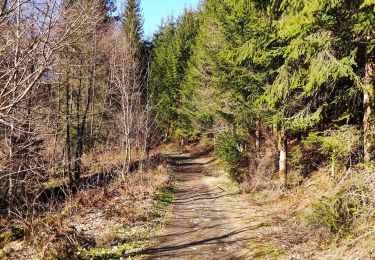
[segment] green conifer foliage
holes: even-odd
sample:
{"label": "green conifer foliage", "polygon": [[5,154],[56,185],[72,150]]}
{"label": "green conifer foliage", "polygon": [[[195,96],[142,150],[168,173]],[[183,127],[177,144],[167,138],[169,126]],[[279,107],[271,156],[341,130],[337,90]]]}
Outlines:
{"label": "green conifer foliage", "polygon": [[371,0],[274,0],[267,1],[253,0],[205,0],[198,11],[184,16],[175,23],[171,22],[161,30],[154,42],[153,70],[154,74],[153,79],[158,99],[158,118],[161,131],[183,138],[198,137],[204,133],[218,135],[224,131],[230,132],[240,139],[249,134],[253,134],[260,121],[266,125],[279,141],[280,158],[285,158],[283,178],[286,184],[288,139],[318,131],[328,131],[344,125],[357,125],[363,127],[364,161],[371,161],[375,141],[373,125],[374,113],[374,92],[375,69],[374,46],[375,2]]}
{"label": "green conifer foliage", "polygon": [[193,50],[198,24],[195,14],[190,10],[185,10],[184,14],[174,22],[172,18],[163,26],[155,38],[153,43],[152,62],[152,83],[155,90],[154,97],[156,110],[157,114],[156,118],[159,129],[170,136],[178,138],[190,139],[195,136],[191,130],[190,121],[187,112],[188,98],[189,90],[182,87],[186,74],[187,65]]}
{"label": "green conifer foliage", "polygon": [[140,1],[141,0],[127,0],[126,4],[125,5],[125,10],[123,16],[123,26],[125,34],[132,46],[136,52],[140,51],[142,46],[143,26],[143,20],[141,12]]}

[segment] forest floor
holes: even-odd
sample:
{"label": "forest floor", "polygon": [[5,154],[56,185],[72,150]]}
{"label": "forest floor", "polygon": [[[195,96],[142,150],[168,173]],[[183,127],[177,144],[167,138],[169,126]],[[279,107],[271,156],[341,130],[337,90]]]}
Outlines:
{"label": "forest floor", "polygon": [[230,259],[279,258],[284,255],[284,250],[264,241],[264,237],[260,234],[269,229],[267,212],[259,206],[251,203],[241,195],[238,188],[219,167],[215,167],[215,157],[206,157],[194,158],[188,154],[171,156],[174,165],[175,178],[177,186],[172,212],[167,220],[161,236],[154,237],[152,243],[155,247],[142,250],[140,254],[146,259]]}
{"label": "forest floor", "polygon": [[[340,238],[333,234],[325,227],[317,227],[311,224],[311,206],[318,202],[321,197],[328,196],[332,193],[334,183],[329,176],[329,168],[323,166],[309,179],[287,191],[281,191],[277,186],[245,194],[238,183],[232,180],[220,165],[216,157],[204,148],[203,151],[194,153],[177,153],[165,155],[169,163],[158,171],[161,176],[170,176],[170,182],[163,181],[161,187],[170,187],[157,196],[149,203],[143,199],[138,200],[141,205],[146,205],[150,212],[161,212],[156,214],[144,213],[148,216],[143,222],[135,221],[130,230],[138,229],[145,223],[144,232],[130,233],[125,243],[116,243],[102,254],[82,255],[77,259],[296,259],[374,259],[374,246],[375,236],[373,230],[368,228],[353,240],[352,233]],[[94,247],[92,253],[96,250],[101,249]],[[148,212],[143,209],[138,212]],[[169,174],[164,173],[167,168]],[[142,189],[143,185],[137,185]]]}
{"label": "forest floor", "polygon": [[[375,235],[372,224],[363,223],[365,230],[357,234],[351,233],[339,239],[326,228],[315,228],[308,220],[311,216],[311,205],[318,202],[319,198],[331,195],[334,185],[329,175],[329,168],[323,166],[307,180],[287,191],[282,191],[274,185],[251,193],[244,193],[238,183],[232,180],[222,168],[214,155],[210,153],[210,149],[204,148],[201,152],[185,153],[169,152],[165,155],[166,161],[155,168],[140,174],[128,175],[124,185],[119,179],[102,188],[96,188],[79,192],[69,201],[65,202],[61,212],[53,212],[39,219],[35,227],[37,233],[32,240],[26,241],[22,239],[11,242],[4,248],[0,250],[0,259],[189,259],[375,259]],[[164,153],[175,149],[162,148]]]}
{"label": "forest floor", "polygon": [[329,176],[329,168],[321,167],[311,178],[287,191],[282,191],[278,188],[266,189],[248,194],[241,192],[240,186],[227,175],[214,156],[206,155],[179,154],[170,157],[176,183],[175,198],[172,204],[172,213],[167,215],[164,227],[157,236],[151,237],[147,247],[130,256],[139,256],[143,259],[317,259],[375,259],[374,248],[375,235],[371,224],[364,224],[367,230],[356,233],[358,228],[340,237],[336,234],[331,233],[326,227],[312,225],[311,205],[318,202],[321,197],[328,196],[332,193],[334,183]]}

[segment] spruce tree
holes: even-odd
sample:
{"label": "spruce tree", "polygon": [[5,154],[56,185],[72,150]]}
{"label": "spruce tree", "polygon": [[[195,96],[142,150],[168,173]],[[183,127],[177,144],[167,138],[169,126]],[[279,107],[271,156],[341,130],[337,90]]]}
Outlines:
{"label": "spruce tree", "polygon": [[155,36],[152,54],[152,61],[151,65],[152,69],[152,83],[155,89],[154,97],[157,114],[156,118],[159,129],[168,135],[177,138],[181,141],[194,138],[194,133],[192,130],[189,115],[189,88],[184,88],[184,85],[188,63],[193,52],[198,23],[196,16],[191,10],[186,9],[184,13],[174,22],[172,17],[161,29],[159,33]]}
{"label": "spruce tree", "polygon": [[364,153],[366,162],[370,160],[373,143],[373,135],[370,122],[373,117],[371,90],[374,77],[373,73],[367,73],[363,76],[361,71],[369,71],[364,68],[371,63],[371,33],[370,24],[374,24],[374,18],[373,5],[359,1],[324,1],[317,0],[313,1],[282,1],[279,8],[282,12],[277,22],[278,33],[275,39],[279,46],[276,51],[271,52],[275,58],[283,59],[283,64],[278,69],[276,79],[268,89],[266,98],[271,106],[275,108],[274,118],[283,125],[289,131],[296,131],[313,127],[321,122],[327,123],[342,118],[351,117],[351,122],[356,122],[356,118],[352,117],[357,113],[351,109],[350,101],[362,87],[364,95]]}
{"label": "spruce tree", "polygon": [[140,0],[127,0],[125,6],[123,17],[123,28],[126,36],[132,47],[136,53],[140,52],[142,48],[143,26],[143,18],[141,13]]}
{"label": "spruce tree", "polygon": [[[303,0],[299,1],[281,0],[276,1],[244,0],[237,1],[225,0],[205,0],[196,15],[199,25],[193,42],[187,41],[184,37],[189,30],[177,23],[171,23],[167,30],[161,32],[155,39],[154,62],[156,87],[161,98],[159,110],[159,117],[170,133],[176,136],[198,136],[205,133],[218,133],[226,129],[240,137],[252,132],[257,136],[256,148],[259,152],[259,128],[260,120],[273,133],[278,141],[280,177],[283,186],[287,186],[287,159],[288,139],[301,138],[312,132],[339,128],[346,124],[363,125],[363,152],[366,163],[371,161],[375,142],[372,124],[374,117],[374,35],[375,13],[373,0],[337,0],[333,1],[319,0]],[[363,109],[357,109],[359,94]]]}

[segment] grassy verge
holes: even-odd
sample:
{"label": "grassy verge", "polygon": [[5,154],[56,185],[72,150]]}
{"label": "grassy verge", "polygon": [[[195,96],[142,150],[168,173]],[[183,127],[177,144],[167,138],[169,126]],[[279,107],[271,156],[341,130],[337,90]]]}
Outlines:
{"label": "grassy verge", "polygon": [[175,198],[174,191],[176,188],[176,184],[172,183],[169,187],[164,187],[160,189],[157,191],[155,203],[154,208],[154,212],[155,216],[160,217],[164,217],[167,213],[169,210],[172,203]]}
{"label": "grassy verge", "polygon": [[160,234],[163,226],[166,215],[170,212],[172,203],[175,197],[174,192],[176,185],[172,182],[167,186],[158,188],[155,193],[151,211],[150,212],[150,218],[147,224],[141,227],[136,225],[132,227],[117,227],[114,232],[123,234],[128,238],[112,246],[94,247],[85,248],[80,246],[71,251],[68,256],[62,256],[62,258],[79,259],[122,259],[124,255],[128,255],[128,259],[137,259],[142,256],[137,254],[147,247],[151,245],[152,241],[151,238]]}
{"label": "grassy verge", "polygon": [[[164,218],[169,211],[173,196],[174,185],[172,179],[171,171],[167,165],[160,165],[141,172],[134,172],[126,176],[124,181],[120,178],[114,180],[104,187],[95,187],[80,191],[70,197],[54,210],[34,219],[32,229],[28,229],[22,222],[16,222],[9,226],[10,221],[0,220],[0,259],[119,259],[123,255],[135,253],[152,243],[150,238],[157,235],[163,225]],[[13,230],[12,226],[19,227],[21,231],[32,230],[21,236],[14,236],[19,233]]]}
{"label": "grassy verge", "polygon": [[258,259],[273,259],[277,260],[284,259],[289,259],[287,256],[287,252],[282,248],[272,245],[267,246],[263,245],[260,245],[253,250],[254,254],[253,253],[253,258]]}
{"label": "grassy verge", "polygon": [[273,228],[261,234],[263,240],[271,240],[280,248],[289,255],[302,259],[310,258],[325,259],[373,259],[375,255],[375,233],[374,229],[375,215],[373,198],[374,194],[374,179],[373,174],[359,168],[344,173],[335,179],[330,176],[330,166],[322,166],[307,179],[300,184],[294,185],[287,192],[281,192],[277,189],[263,189],[247,195],[249,199],[265,211]]}

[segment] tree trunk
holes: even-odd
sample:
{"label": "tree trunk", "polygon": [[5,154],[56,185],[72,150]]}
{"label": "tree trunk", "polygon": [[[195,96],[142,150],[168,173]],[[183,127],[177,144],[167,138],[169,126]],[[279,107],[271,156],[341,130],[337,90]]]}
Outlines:
{"label": "tree trunk", "polygon": [[255,128],[256,126],[255,133],[255,138],[256,138],[255,142],[256,158],[258,161],[260,158],[260,121],[258,120],[256,120],[255,125],[256,125]]}
{"label": "tree trunk", "polygon": [[83,72],[82,74],[83,66],[83,62],[81,59],[80,64],[81,64],[79,74],[79,80],[78,89],[76,95],[76,126],[77,130],[76,137],[76,142],[74,164],[74,186],[77,186],[80,178],[81,172],[81,160],[80,156],[82,149],[82,144],[83,138],[81,134],[82,133],[81,128],[81,114],[80,116],[81,108],[82,93],[83,77]]}
{"label": "tree trunk", "polygon": [[283,188],[287,188],[287,176],[288,172],[287,163],[287,154],[288,150],[287,141],[287,137],[285,133],[285,130],[281,130],[279,133],[279,139],[278,137],[280,153],[279,158],[279,177],[281,185]]}
{"label": "tree trunk", "polygon": [[[8,188],[6,196],[7,200],[8,212],[9,217],[12,213],[11,211],[13,206],[14,184],[13,175],[14,173],[15,175],[13,164],[11,164],[11,165],[8,178]],[[13,158],[13,142],[14,126],[12,122],[10,129],[9,140],[10,140],[9,147],[9,161],[12,162]]]}
{"label": "tree trunk", "polygon": [[7,6],[7,2],[9,1],[5,0],[4,0],[1,6],[0,7],[0,16],[4,15],[2,14],[5,13]]}
{"label": "tree trunk", "polygon": [[82,158],[84,150],[84,137],[87,123],[87,119],[89,112],[90,107],[92,103],[93,95],[93,86],[90,82],[87,88],[87,98],[85,107],[80,122],[80,103],[82,98],[81,93],[82,89],[82,79],[83,75],[81,73],[80,75],[79,86],[77,104],[77,145],[76,149],[75,168],[75,181],[77,185],[79,184],[81,176],[82,164]]}
{"label": "tree trunk", "polygon": [[95,119],[95,98],[96,92],[95,94],[96,78],[96,60],[97,42],[97,31],[96,28],[93,37],[92,50],[91,65],[92,63],[91,72],[91,85],[92,91],[91,110],[90,131],[90,147],[92,148],[94,145],[95,139],[94,135]]}
{"label": "tree trunk", "polygon": [[68,67],[67,72],[67,76],[65,84],[66,90],[66,142],[67,162],[67,170],[71,187],[73,186],[74,182],[74,177],[72,171],[72,146],[70,131],[71,133],[71,112],[70,108],[71,102],[70,103],[71,97],[71,91],[69,83],[70,70]]}
{"label": "tree trunk", "polygon": [[372,124],[374,109],[373,104],[374,100],[374,91],[375,69],[375,64],[372,56],[367,58],[365,69],[364,89],[363,93],[364,113],[363,123],[364,133],[364,159],[365,163],[369,162],[373,159],[374,141],[374,136]]}

